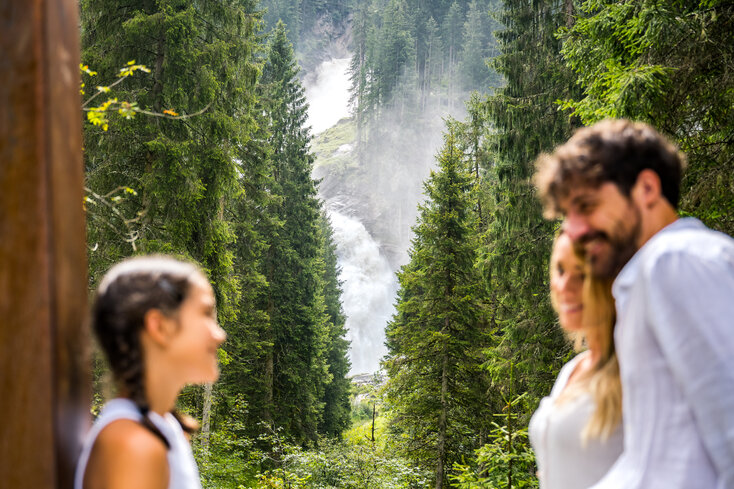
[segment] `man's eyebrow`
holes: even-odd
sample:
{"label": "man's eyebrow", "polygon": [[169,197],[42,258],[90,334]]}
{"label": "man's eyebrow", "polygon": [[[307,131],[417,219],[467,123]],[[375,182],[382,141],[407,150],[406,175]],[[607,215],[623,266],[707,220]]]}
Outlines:
{"label": "man's eyebrow", "polygon": [[580,202],[590,201],[591,200],[595,200],[595,196],[593,194],[586,192],[584,192],[573,197],[570,201],[571,204],[576,204]]}

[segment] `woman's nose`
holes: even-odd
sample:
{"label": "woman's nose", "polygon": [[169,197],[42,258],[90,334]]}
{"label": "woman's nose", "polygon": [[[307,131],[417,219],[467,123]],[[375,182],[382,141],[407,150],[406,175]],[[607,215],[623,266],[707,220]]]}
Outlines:
{"label": "woman's nose", "polygon": [[219,344],[223,343],[226,339],[227,335],[224,329],[218,324],[216,324],[212,332],[212,335],[215,341]]}

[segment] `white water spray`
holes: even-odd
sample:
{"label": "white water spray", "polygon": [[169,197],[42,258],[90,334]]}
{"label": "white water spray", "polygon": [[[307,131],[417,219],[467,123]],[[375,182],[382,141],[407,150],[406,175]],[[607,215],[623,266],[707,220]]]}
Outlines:
{"label": "white water spray", "polygon": [[[397,283],[393,270],[378,244],[359,220],[335,209],[342,209],[337,202],[331,202],[327,209],[334,233],[338,263],[341,268],[342,294],[342,304],[346,318],[347,338],[351,344],[349,353],[352,374],[363,373],[373,373],[379,370],[379,362],[386,352],[384,329],[394,312],[393,305],[397,290]],[[349,91],[350,83],[348,70],[350,57],[329,60],[322,63],[315,72],[305,77],[304,82],[306,97],[309,104],[308,122],[312,127],[312,133],[317,134],[333,126],[343,118],[349,116]],[[345,142],[336,152],[347,153],[353,151],[353,145]]]}
{"label": "white water spray", "polygon": [[387,260],[382,254],[379,246],[360,222],[353,218],[332,210],[329,214],[337,247],[337,256],[341,271],[340,279],[343,283],[342,303],[346,317],[347,337],[351,343],[350,356],[352,373],[373,373],[379,369],[379,361],[386,354],[384,329],[394,312],[393,303],[397,289],[395,276]]}
{"label": "white water spray", "polygon": [[307,77],[304,81],[306,98],[309,104],[308,123],[312,129],[312,133],[317,134],[333,126],[341,119],[349,116],[349,92],[350,82],[348,70],[351,58],[340,58],[329,60],[321,63],[314,74]]}

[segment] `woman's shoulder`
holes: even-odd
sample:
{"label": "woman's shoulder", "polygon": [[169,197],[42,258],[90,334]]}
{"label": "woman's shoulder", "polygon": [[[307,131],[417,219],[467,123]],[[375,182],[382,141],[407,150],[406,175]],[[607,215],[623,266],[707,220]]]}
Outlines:
{"label": "woman's shoulder", "polygon": [[155,487],[164,488],[168,487],[168,473],[167,448],[161,439],[137,421],[130,419],[117,419],[104,426],[95,441],[90,458],[89,467],[87,476],[100,481],[100,485],[91,482],[90,487]]}
{"label": "woman's shoulder", "polygon": [[584,351],[579,353],[561,367],[555,383],[551,391],[551,397],[558,396],[566,386],[571,375],[578,364],[588,353],[588,351]]}
{"label": "woman's shoulder", "polygon": [[167,452],[167,448],[163,441],[151,431],[136,420],[128,419],[118,419],[106,425],[98,435],[95,445],[115,447],[116,450],[134,452],[148,456],[153,456],[162,455],[164,460]]}

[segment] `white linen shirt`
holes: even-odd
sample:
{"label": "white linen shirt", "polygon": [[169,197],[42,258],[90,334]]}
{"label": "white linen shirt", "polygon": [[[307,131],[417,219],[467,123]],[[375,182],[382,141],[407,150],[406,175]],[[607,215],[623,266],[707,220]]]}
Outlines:
{"label": "white linen shirt", "polygon": [[734,489],[734,239],[709,229],[695,218],[678,219],[656,234],[636,253],[619,274],[613,285],[618,317],[615,338],[623,389],[624,452],[609,472],[593,489]]}

